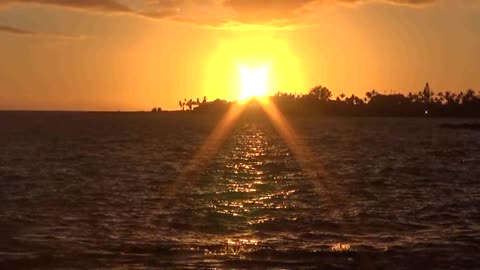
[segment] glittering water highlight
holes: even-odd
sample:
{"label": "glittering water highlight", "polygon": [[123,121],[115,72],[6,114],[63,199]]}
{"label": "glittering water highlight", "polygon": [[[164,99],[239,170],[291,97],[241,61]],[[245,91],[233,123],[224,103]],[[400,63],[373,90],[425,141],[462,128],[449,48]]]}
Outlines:
{"label": "glittering water highlight", "polygon": [[222,146],[206,165],[185,176],[184,185],[174,185],[183,171],[202,146],[219,119],[211,116],[184,115],[49,113],[0,113],[0,178],[2,185],[0,192],[0,266],[5,269],[22,267],[44,269],[76,267],[119,269],[170,268],[250,268],[254,267],[301,268],[324,268],[410,269],[414,268],[457,269],[476,269],[480,242],[480,183],[478,132],[441,129],[439,124],[452,119],[300,118],[289,119],[303,145],[307,146],[321,170],[317,176],[305,170],[282,138],[265,117],[240,119]]}

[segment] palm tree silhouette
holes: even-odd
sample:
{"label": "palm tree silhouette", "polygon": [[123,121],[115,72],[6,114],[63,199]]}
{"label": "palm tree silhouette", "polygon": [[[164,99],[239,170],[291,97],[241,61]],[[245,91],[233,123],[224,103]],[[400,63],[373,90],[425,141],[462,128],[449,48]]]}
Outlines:
{"label": "palm tree silhouette", "polygon": [[327,88],[320,85],[313,87],[310,91],[310,95],[314,96],[317,99],[321,101],[326,101],[330,99],[332,95],[331,91]]}
{"label": "palm tree silhouette", "polygon": [[465,104],[469,103],[475,99],[475,91],[472,89],[468,89],[463,97],[462,103]]}

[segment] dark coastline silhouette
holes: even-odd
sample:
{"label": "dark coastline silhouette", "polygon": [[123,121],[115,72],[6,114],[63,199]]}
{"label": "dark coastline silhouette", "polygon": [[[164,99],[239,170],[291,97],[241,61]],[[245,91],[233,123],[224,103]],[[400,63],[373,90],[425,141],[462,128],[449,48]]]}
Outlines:
{"label": "dark coastline silhouette", "polygon": [[[480,117],[480,96],[474,90],[470,89],[460,92],[456,94],[449,91],[441,92],[433,92],[428,82],[422,91],[415,93],[411,92],[406,95],[402,94],[382,94],[374,90],[366,92],[365,97],[362,98],[355,95],[348,96],[342,93],[337,98],[332,98],[332,93],[327,87],[321,86],[316,86],[311,89],[308,94],[297,94],[277,92],[275,95],[269,97],[270,101],[274,103],[281,112],[288,115],[316,115],[339,116],[363,116],[386,117]],[[198,98],[194,101],[193,99],[178,102],[183,111],[208,112],[217,112],[226,111],[231,105],[237,102],[218,99],[208,102],[205,96],[202,103]]]}

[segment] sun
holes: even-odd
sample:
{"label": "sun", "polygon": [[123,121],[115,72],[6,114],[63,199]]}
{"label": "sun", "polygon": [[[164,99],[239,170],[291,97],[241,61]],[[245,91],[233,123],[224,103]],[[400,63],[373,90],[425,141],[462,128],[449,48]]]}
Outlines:
{"label": "sun", "polygon": [[256,68],[240,67],[240,74],[241,92],[239,98],[242,102],[253,98],[257,98],[257,99],[266,97],[268,90],[268,74],[269,70],[267,66],[262,66],[264,67]]}
{"label": "sun", "polygon": [[304,72],[301,59],[296,55],[296,51],[289,44],[289,40],[280,38],[276,33],[266,33],[248,34],[241,32],[232,37],[226,38],[218,42],[217,47],[211,49],[211,55],[207,58],[201,71],[202,94],[208,97],[230,100],[235,100],[244,103],[253,98],[267,102],[268,97],[277,92],[304,91],[307,87],[304,75],[310,73]]}

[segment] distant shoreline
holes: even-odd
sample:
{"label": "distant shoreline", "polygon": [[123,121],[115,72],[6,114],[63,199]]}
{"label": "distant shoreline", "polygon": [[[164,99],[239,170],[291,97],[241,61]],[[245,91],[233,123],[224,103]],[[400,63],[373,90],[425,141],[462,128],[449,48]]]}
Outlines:
{"label": "distant shoreline", "polygon": [[[187,111],[177,110],[153,112],[149,111],[106,111],[94,110],[90,111],[86,110],[0,110],[0,114],[16,113],[47,114],[61,113],[70,114],[134,114],[157,115],[166,115],[170,114],[181,115],[209,115],[222,116],[226,111]],[[298,113],[288,112],[284,112],[284,116],[289,117],[316,118],[391,118],[422,119],[465,119],[469,119],[476,120],[480,119],[480,116],[432,115],[374,115],[350,115],[330,114],[314,113],[312,114],[304,112]],[[253,114],[258,113],[257,111],[246,111],[245,114]]]}

